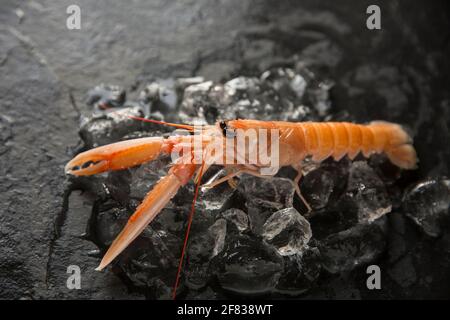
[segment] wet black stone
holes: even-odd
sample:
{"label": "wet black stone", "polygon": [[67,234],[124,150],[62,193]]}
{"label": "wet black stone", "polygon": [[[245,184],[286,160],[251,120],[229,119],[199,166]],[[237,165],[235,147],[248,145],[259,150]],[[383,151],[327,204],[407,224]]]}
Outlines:
{"label": "wet black stone", "polygon": [[118,141],[126,135],[132,132],[141,130],[141,123],[126,116],[131,116],[140,117],[143,115],[140,107],[133,107],[113,111],[109,110],[98,114],[95,114],[89,117],[83,117],[81,120],[80,132],[79,133],[85,144],[85,148],[89,149]]}

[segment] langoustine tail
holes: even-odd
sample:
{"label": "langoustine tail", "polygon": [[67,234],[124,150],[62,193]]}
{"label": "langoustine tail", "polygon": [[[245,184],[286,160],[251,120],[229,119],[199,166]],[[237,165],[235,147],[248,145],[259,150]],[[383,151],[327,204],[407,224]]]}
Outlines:
{"label": "langoustine tail", "polygon": [[368,127],[371,129],[374,134],[376,145],[377,138],[384,135],[387,139],[384,143],[383,150],[391,162],[397,166],[404,169],[413,169],[417,168],[418,158],[415,150],[412,144],[413,140],[410,136],[400,125],[387,122],[377,121],[375,122],[371,122]]}
{"label": "langoustine tail", "polygon": [[331,156],[336,160],[340,160],[343,156],[347,155],[352,161],[360,152],[367,158],[374,153],[385,153],[391,162],[401,168],[406,169],[416,169],[418,160],[417,155],[412,143],[412,139],[409,135],[400,125],[392,123],[380,121],[376,121],[366,125],[362,125],[345,122],[322,122],[324,123],[310,122],[302,123],[298,126],[304,131],[306,153],[311,156],[314,161],[320,162]]}

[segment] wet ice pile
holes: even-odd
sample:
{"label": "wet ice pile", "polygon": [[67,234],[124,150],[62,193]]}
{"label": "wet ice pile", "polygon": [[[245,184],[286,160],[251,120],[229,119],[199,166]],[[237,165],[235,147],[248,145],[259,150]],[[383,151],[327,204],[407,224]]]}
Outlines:
{"label": "wet ice pile", "polygon": [[[261,179],[245,175],[241,176],[236,190],[225,183],[201,194],[197,205],[179,294],[187,298],[220,298],[230,295],[299,295],[320,285],[323,278],[346,273],[376,261],[386,251],[388,226],[386,214],[392,210],[403,211],[429,235],[436,236],[440,231],[440,221],[448,217],[449,197],[449,180],[428,181],[416,186],[405,195],[402,204],[397,203],[402,191],[395,183],[400,173],[381,156],[370,161],[349,161],[345,158],[338,162],[327,160],[319,166],[313,166],[301,182],[301,190],[314,209],[311,217],[305,218],[305,208],[297,198],[291,180],[296,174],[285,168],[274,179]],[[137,121],[121,116],[126,114],[176,122],[191,122],[212,123],[219,119],[249,118],[262,120],[317,121],[333,119],[329,97],[330,83],[318,81],[307,69],[284,69],[267,70],[259,77],[238,77],[222,84],[206,81],[200,77],[171,80],[156,80],[133,92],[136,101],[129,100],[124,89],[104,85],[94,88],[89,94],[88,104],[92,107],[81,119],[80,133],[85,149],[125,139],[146,136],[167,135],[171,130],[165,127]],[[175,279],[175,275],[193,192],[193,186],[191,182],[172,200],[155,220],[114,263],[113,268],[131,288],[141,291],[151,298],[168,298]],[[97,197],[89,224],[89,237],[104,251],[121,229],[149,189],[166,173],[169,160],[165,158],[127,170],[74,180],[78,187],[87,190]],[[220,169],[214,168],[206,175],[205,180]]]}

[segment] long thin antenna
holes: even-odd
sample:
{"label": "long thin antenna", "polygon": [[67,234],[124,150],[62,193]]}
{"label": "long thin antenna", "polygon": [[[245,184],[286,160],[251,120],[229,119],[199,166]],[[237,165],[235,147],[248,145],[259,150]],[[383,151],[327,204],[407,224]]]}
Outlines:
{"label": "long thin antenna", "polygon": [[196,184],[194,198],[192,202],[192,204],[190,214],[188,219],[188,223],[187,227],[183,246],[181,256],[179,262],[176,278],[175,284],[174,285],[172,298],[175,300],[180,277],[182,269],[185,254],[187,246],[190,231],[195,211],[195,204],[198,197],[199,189],[201,183],[201,179],[205,162],[203,161],[199,171],[199,178]]}
{"label": "long thin antenna", "polygon": [[169,123],[169,122],[162,121],[144,118],[130,115],[124,115],[127,117],[136,120],[153,123],[157,124],[170,126],[182,129],[186,129],[187,130],[192,131],[194,130],[194,126],[182,124]]}

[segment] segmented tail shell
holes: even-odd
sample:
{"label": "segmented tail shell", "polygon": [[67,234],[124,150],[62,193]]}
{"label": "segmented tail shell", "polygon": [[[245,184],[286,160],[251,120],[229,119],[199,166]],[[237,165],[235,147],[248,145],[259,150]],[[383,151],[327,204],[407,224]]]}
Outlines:
{"label": "segmented tail shell", "polygon": [[386,153],[390,161],[401,168],[408,169],[414,169],[417,165],[417,156],[412,144],[412,139],[401,126],[388,122],[376,121],[366,125],[361,125],[345,122],[309,122],[298,124],[304,131],[306,153],[311,156],[314,161],[320,162],[331,156],[336,160],[339,160],[346,155],[352,160],[361,152],[365,157],[369,157],[373,153]]}

